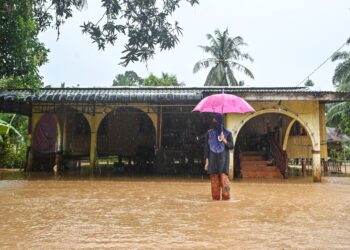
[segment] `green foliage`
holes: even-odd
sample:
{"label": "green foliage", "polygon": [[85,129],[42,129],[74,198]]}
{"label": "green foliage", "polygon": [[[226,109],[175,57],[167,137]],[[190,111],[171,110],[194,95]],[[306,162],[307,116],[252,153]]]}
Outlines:
{"label": "green foliage", "polygon": [[0,11],[1,15],[0,22],[0,87],[5,88],[22,87],[37,88],[42,85],[38,71],[38,67],[47,61],[47,55],[48,51],[44,46],[37,38],[38,30],[33,14],[32,7],[33,2],[28,0],[1,0],[0,5]]}
{"label": "green foliage", "polygon": [[27,136],[27,131],[28,121],[26,117],[17,115],[9,114],[0,114],[0,121],[4,124],[9,124],[5,130],[2,130],[1,136],[0,145],[0,167],[13,168],[17,168],[22,166],[25,159],[26,150],[26,146],[25,139]]}
{"label": "green foliage", "polygon": [[22,167],[25,160],[26,148],[26,147],[25,143],[24,143],[6,138],[2,138],[4,140],[0,141],[0,168],[18,168]]}
{"label": "green foliage", "polygon": [[234,69],[242,72],[254,80],[253,72],[238,62],[242,60],[247,60],[252,62],[253,60],[248,54],[241,51],[240,47],[246,45],[241,37],[238,36],[233,38],[229,37],[228,31],[227,29],[222,33],[218,30],[213,31],[215,36],[207,33],[207,39],[209,40],[210,46],[198,46],[201,48],[207,53],[211,54],[212,57],[201,60],[196,63],[193,70],[194,74],[203,68],[207,68],[211,67],[204,86],[242,86],[240,82],[236,79],[233,73]]}
{"label": "green foliage", "polygon": [[[340,128],[343,133],[350,135],[350,102],[342,102],[340,103],[331,104],[327,105],[327,111],[326,115],[327,119],[327,126],[332,126]],[[350,91],[350,51],[341,51],[335,53],[332,57],[332,61],[341,61],[337,66],[333,78],[333,83],[338,91]],[[347,44],[350,45],[350,39],[348,39]]]}
{"label": "green foliage", "polygon": [[241,79],[238,83],[238,86],[244,86],[245,84],[246,83],[242,80]]}
{"label": "green foliage", "polygon": [[[344,88],[349,90],[350,80],[350,52],[348,51],[340,51],[335,53],[332,57],[332,61],[340,61],[335,70],[335,72],[333,78],[333,84],[339,89],[344,89]],[[347,45],[350,45],[350,37],[347,41]]]}
{"label": "green foliage", "polygon": [[[90,36],[93,42],[97,44],[98,48],[104,50],[107,44],[115,45],[119,35],[124,35],[128,37],[128,41],[124,46],[123,56],[121,64],[125,66],[131,62],[140,61],[146,61],[154,55],[157,44],[161,50],[168,50],[174,47],[178,43],[182,30],[177,21],[172,21],[175,10],[179,7],[182,0],[169,0],[163,1],[149,0],[145,1],[115,0],[101,0],[101,4],[104,11],[98,22],[88,21],[81,25],[82,31]],[[44,30],[53,23],[59,34],[61,25],[65,22],[65,20],[71,17],[74,9],[82,10],[85,7],[87,7],[86,0],[37,0],[34,8],[36,18],[41,30]],[[198,4],[198,0],[186,0],[191,6]]]}
{"label": "green foliage", "polygon": [[144,79],[143,86],[179,86],[184,85],[179,83],[175,75],[171,75],[163,72],[161,77],[158,77],[152,74],[146,78]]}
{"label": "green foliage", "polygon": [[113,86],[180,86],[184,85],[183,83],[179,83],[176,76],[166,73],[162,73],[161,77],[154,76],[156,75],[151,74],[147,77],[144,79],[140,77],[133,71],[127,71],[123,74],[118,74],[113,81]]}
{"label": "green foliage", "polygon": [[308,79],[305,83],[304,85],[310,87],[314,86],[314,82],[310,79]]}
{"label": "green foliage", "polygon": [[329,156],[331,160],[346,160],[350,159],[350,146],[349,142],[345,142],[343,143],[339,143],[336,145],[330,145],[328,150]]}
{"label": "green foliage", "polygon": [[330,148],[328,153],[331,160],[342,160],[343,158],[343,153],[340,149],[336,148],[332,148],[331,150]]}
{"label": "green foliage", "polygon": [[133,71],[125,71],[125,73],[123,74],[118,74],[113,81],[113,86],[138,86],[142,84],[143,83],[143,79],[137,75],[138,74]]}

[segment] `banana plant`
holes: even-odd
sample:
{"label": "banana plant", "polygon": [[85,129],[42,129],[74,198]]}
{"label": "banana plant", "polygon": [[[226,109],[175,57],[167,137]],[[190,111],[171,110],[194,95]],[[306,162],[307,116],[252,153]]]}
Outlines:
{"label": "banana plant", "polygon": [[0,135],[7,135],[10,131],[11,130],[17,134],[18,136],[23,137],[21,133],[14,127],[12,125],[13,120],[15,119],[16,115],[14,114],[11,119],[10,122],[7,122],[1,119],[0,120]]}

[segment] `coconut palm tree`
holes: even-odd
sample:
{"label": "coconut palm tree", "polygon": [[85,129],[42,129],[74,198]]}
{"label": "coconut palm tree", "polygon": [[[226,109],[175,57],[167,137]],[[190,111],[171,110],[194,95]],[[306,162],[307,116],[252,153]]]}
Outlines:
{"label": "coconut palm tree", "polygon": [[[339,88],[343,90],[345,88],[349,89],[350,81],[350,52],[346,51],[337,51],[332,57],[332,61],[342,61],[337,65],[333,78],[333,84],[337,86]],[[349,38],[345,44],[350,45],[350,38]]]}
{"label": "coconut palm tree", "polygon": [[[333,83],[336,87],[338,91],[350,91],[350,51],[340,51],[335,53],[332,57],[332,61],[341,61],[337,66],[333,78]],[[326,113],[327,119],[327,125],[340,126],[344,131],[349,133],[350,129],[350,126],[348,118],[350,114],[350,102],[342,102],[335,104],[330,104]],[[350,37],[345,44],[350,45]]]}
{"label": "coconut palm tree", "polygon": [[218,29],[214,31],[214,36],[210,34],[206,34],[210,44],[209,46],[198,46],[213,57],[211,57],[198,61],[194,66],[193,71],[195,73],[201,69],[211,67],[208,75],[204,85],[207,86],[238,86],[239,82],[233,74],[233,70],[241,71],[254,80],[254,77],[251,71],[243,65],[238,62],[242,60],[247,60],[251,62],[254,60],[247,54],[241,51],[240,47],[246,45],[244,42],[242,37],[238,36],[233,38],[229,37],[227,28],[222,34]]}

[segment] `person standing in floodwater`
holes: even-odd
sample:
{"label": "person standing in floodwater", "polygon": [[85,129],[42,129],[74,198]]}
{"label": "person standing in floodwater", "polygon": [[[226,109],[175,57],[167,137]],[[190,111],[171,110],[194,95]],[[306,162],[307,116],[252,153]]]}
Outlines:
{"label": "person standing in floodwater", "polygon": [[222,198],[222,200],[226,200],[230,199],[230,188],[228,175],[229,171],[229,150],[232,150],[234,147],[232,133],[227,130],[223,127],[223,116],[220,114],[215,114],[212,121],[213,123],[212,129],[207,131],[204,149],[205,161],[205,169],[208,173],[210,177],[211,184],[212,200],[220,200],[220,195]]}

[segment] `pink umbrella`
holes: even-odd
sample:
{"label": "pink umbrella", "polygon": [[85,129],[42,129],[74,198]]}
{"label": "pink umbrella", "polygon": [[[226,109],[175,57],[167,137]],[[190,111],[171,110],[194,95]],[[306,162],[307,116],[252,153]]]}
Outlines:
{"label": "pink umbrella", "polygon": [[225,114],[226,113],[242,113],[255,112],[255,110],[243,99],[237,96],[229,94],[221,93],[223,94],[216,94],[208,96],[201,100],[193,110],[194,111],[205,112]]}

